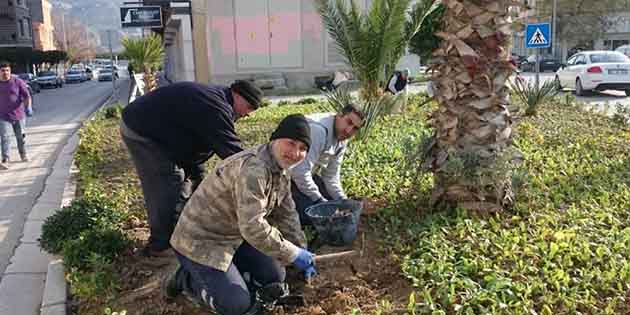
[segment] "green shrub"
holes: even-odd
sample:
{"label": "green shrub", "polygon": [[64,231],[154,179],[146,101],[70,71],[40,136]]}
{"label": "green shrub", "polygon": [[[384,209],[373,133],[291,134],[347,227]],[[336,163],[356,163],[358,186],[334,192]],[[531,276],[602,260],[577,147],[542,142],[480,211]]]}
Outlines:
{"label": "green shrub", "polygon": [[101,199],[96,199],[80,198],[74,200],[70,205],[61,209],[51,216],[46,219],[42,227],[42,235],[40,239],[40,247],[51,253],[59,253],[62,249],[64,242],[78,238],[82,231],[95,228],[99,226],[112,228],[120,225],[125,217],[125,214],[112,209],[108,203]]}
{"label": "green shrub", "polygon": [[116,104],[111,106],[107,107],[103,110],[103,114],[106,119],[121,119],[122,115],[123,108],[121,104]]}
{"label": "green shrub", "polygon": [[319,102],[318,100],[312,97],[305,97],[307,98],[303,98],[295,102],[295,104],[301,105],[314,104]]}
{"label": "green shrub", "polygon": [[277,106],[282,106],[290,105],[294,104],[290,101],[286,100],[281,100],[283,101],[279,101],[277,104]]}
{"label": "green shrub", "polygon": [[111,263],[119,254],[123,250],[130,244],[128,240],[118,229],[98,228],[83,231],[77,238],[71,239],[63,243],[62,254],[66,266],[80,270],[87,270],[90,266],[91,258],[95,255],[101,258],[103,262]]}
{"label": "green shrub", "polygon": [[271,105],[272,104],[270,100],[266,98],[264,98],[260,105],[261,108],[263,108]]}
{"label": "green shrub", "polygon": [[114,297],[118,286],[118,281],[115,276],[115,271],[113,265],[98,255],[94,254],[88,258],[89,271],[82,271],[76,268],[70,268],[67,278],[70,285],[70,291],[72,295],[77,297],[82,301],[90,302],[91,301],[106,301]]}

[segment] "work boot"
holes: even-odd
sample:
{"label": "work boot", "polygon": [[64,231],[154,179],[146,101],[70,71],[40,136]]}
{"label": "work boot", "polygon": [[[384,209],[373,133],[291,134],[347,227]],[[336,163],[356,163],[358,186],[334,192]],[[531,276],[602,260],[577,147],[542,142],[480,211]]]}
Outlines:
{"label": "work boot", "polygon": [[151,244],[147,244],[146,246],[138,251],[138,254],[143,257],[148,257],[167,258],[174,257],[174,252],[169,248],[162,250],[157,250],[152,247]]}
{"label": "work boot", "polygon": [[177,283],[177,275],[178,271],[182,268],[180,264],[176,262],[176,266],[171,269],[162,279],[160,287],[161,295],[164,300],[168,302],[172,302],[176,297],[182,293],[182,288],[179,287]]}
{"label": "work boot", "polygon": [[29,161],[27,156],[26,153],[21,153],[20,155],[22,163],[23,162],[27,162]]}

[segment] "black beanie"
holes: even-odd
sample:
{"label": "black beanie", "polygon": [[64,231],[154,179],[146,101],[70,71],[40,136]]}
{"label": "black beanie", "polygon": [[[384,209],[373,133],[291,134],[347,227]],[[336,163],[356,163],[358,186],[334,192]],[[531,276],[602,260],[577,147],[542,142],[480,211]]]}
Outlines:
{"label": "black beanie", "polygon": [[272,134],[270,140],[273,140],[283,138],[287,138],[297,140],[303,142],[307,147],[307,151],[311,144],[310,133],[310,127],[306,118],[301,114],[293,114],[284,118],[279,124],[276,130]]}
{"label": "black beanie", "polygon": [[241,95],[255,110],[259,107],[262,100],[263,92],[259,88],[249,81],[237,80],[229,87],[232,91]]}

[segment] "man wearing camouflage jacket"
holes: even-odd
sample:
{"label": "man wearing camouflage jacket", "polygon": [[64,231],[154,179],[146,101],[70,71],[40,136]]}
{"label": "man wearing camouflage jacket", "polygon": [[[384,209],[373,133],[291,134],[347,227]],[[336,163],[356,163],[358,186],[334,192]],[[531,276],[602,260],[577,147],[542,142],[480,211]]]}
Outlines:
{"label": "man wearing camouflage jacket", "polygon": [[163,282],[162,291],[167,299],[173,298],[182,292],[208,306],[213,312],[224,315],[261,314],[260,302],[271,303],[286,293],[284,266],[292,263],[304,272],[307,277],[315,274],[313,254],[305,250],[306,242],[291,195],[289,169],[304,159],[310,145],[310,128],[303,115],[290,115],[283,120],[271,136],[271,141],[236,154],[219,163],[197,189],[185,207],[170,242],[180,264],[177,270],[166,277]]}

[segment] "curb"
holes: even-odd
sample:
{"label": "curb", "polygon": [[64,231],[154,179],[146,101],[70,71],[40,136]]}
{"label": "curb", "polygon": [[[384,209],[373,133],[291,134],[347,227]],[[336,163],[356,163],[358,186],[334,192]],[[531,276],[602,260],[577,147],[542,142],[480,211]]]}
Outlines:
{"label": "curb", "polygon": [[[58,258],[50,262],[48,265],[40,310],[40,315],[66,315],[67,309],[68,286],[65,277],[65,267],[62,259]],[[61,207],[69,205],[76,195],[76,186],[77,180],[76,175],[79,171],[75,163],[74,154],[79,144],[79,140],[78,135],[81,128],[78,128],[70,137],[68,141],[62,150],[62,154],[72,154],[70,169],[68,170],[69,176],[64,185],[63,193],[61,203]],[[110,104],[115,94],[116,93],[112,93],[102,101],[102,102],[88,117],[85,121],[89,121],[93,120],[97,112]],[[55,169],[62,159],[58,158],[53,167]]]}

